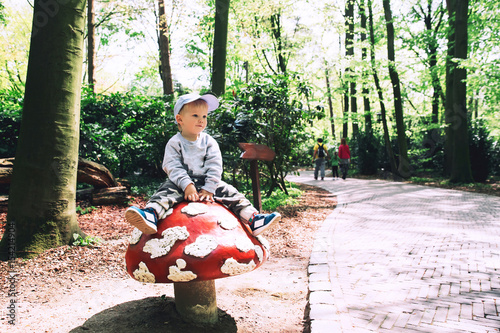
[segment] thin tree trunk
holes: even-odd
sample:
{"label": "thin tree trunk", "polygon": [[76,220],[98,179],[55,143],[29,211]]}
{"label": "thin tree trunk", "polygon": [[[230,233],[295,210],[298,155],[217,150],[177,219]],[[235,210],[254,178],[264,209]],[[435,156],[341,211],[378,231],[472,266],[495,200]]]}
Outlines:
{"label": "thin tree trunk", "polygon": [[271,15],[271,30],[273,34],[274,38],[276,42],[276,48],[277,64],[281,74],[287,74],[287,62],[285,57],[283,53],[283,47],[281,23],[281,16],[280,12],[275,14]]}
{"label": "thin tree trunk", "polygon": [[212,75],[212,91],[217,95],[222,95],[225,91],[226,64],[227,46],[228,22],[230,4],[230,0],[216,0],[216,13],[215,18],[214,41]]}
{"label": "thin tree trunk", "polygon": [[386,115],[386,110],[382,90],[378,76],[376,68],[375,51],[375,40],[373,20],[372,5],[372,0],[368,0],[369,21],[370,43],[370,54],[372,71],[379,99],[383,129],[385,146],[389,159],[389,163],[393,174],[397,174],[397,166],[393,150],[392,149]]}
{"label": "thin tree trunk", "polygon": [[170,46],[168,25],[165,12],[165,4],[164,0],[158,0],[159,14],[159,22],[158,26],[159,38],[158,38],[160,53],[160,76],[162,80],[163,86],[163,95],[170,95],[174,93],[173,85],[171,69],[170,60]]}
{"label": "thin tree trunk", "polygon": [[[466,99],[467,93],[466,79],[467,75],[466,69],[456,65],[454,69],[453,88],[453,102],[451,122],[449,126],[451,131],[455,133],[453,134],[452,153],[452,165],[450,180],[452,182],[459,182],[468,183],[473,182],[470,160],[469,151],[467,103]],[[467,59],[468,49],[468,35],[467,31],[468,23],[468,0],[457,0],[455,10],[455,48],[454,57],[458,59]]]}
{"label": "thin tree trunk", "polygon": [[95,93],[95,82],[96,84],[95,75],[95,21],[94,0],[88,0],[87,27],[88,32],[87,41],[87,60],[88,82],[89,88],[92,93]]}
{"label": "thin tree trunk", "polygon": [[332,100],[332,96],[329,78],[329,71],[326,63],[325,66],[325,74],[326,80],[327,94],[328,102],[330,117],[331,130],[333,139],[335,140],[335,126],[333,109]]}
{"label": "thin tree trunk", "polygon": [[344,96],[343,101],[344,99],[343,116],[343,133],[342,137],[346,138],[348,135],[348,131],[349,111],[349,102],[348,87],[344,81]]}
{"label": "thin tree trunk", "polygon": [[[344,81],[345,87],[345,94],[344,99],[345,103],[344,108],[344,130],[343,137],[346,138],[348,134],[348,122],[351,118],[353,129],[353,134],[357,128],[356,119],[352,119],[350,115],[354,116],[357,106],[355,94],[356,92],[356,88],[353,75],[354,74],[351,68],[347,67],[345,71],[345,77]],[[346,29],[345,38],[345,53],[348,60],[352,61],[354,56],[354,4],[353,0],[347,0],[345,10],[345,25]],[[349,114],[349,103],[351,112]]]}
{"label": "thin tree trunk", "polygon": [[383,4],[387,30],[388,56],[389,64],[388,64],[391,81],[393,87],[395,115],[399,150],[398,173],[401,177],[406,178],[410,177],[410,165],[407,153],[407,147],[402,101],[399,76],[395,64],[394,35],[394,31],[393,20],[390,5],[390,0],[383,0]]}
{"label": "thin tree trunk", "polygon": [[47,249],[69,243],[74,233],[82,234],[76,219],[76,186],[78,159],[80,102],[83,56],[83,44],[86,0],[77,0],[61,2],[48,8],[43,0],[36,0],[34,4],[34,13],[47,13],[46,20],[41,21],[34,15],[22,120],[9,198],[8,223],[15,223],[17,234],[17,248],[21,254],[32,254],[39,253]]}
{"label": "thin tree trunk", "polygon": [[[370,101],[368,97],[369,91],[367,85],[369,72],[366,70],[364,70],[363,75],[363,86],[362,90],[364,110],[365,126],[365,132],[367,133],[372,132],[372,119],[371,114]],[[365,45],[366,41],[367,20],[365,0],[360,0],[360,4],[359,4],[361,20],[360,24],[361,26],[361,33],[360,37],[362,45]],[[367,55],[367,50],[366,46],[362,46],[362,58],[363,62],[366,61]]]}
{"label": "thin tree trunk", "polygon": [[428,56],[429,56],[428,64],[431,77],[433,90],[432,105],[432,112],[431,121],[434,125],[439,123],[439,109],[442,101],[443,93],[439,78],[437,65],[438,47],[437,35],[441,25],[443,13],[442,7],[439,7],[437,14],[437,21],[434,28],[433,24],[432,0],[428,0],[427,8],[426,12],[421,5],[420,9],[424,23],[426,29],[429,37],[427,41]]}

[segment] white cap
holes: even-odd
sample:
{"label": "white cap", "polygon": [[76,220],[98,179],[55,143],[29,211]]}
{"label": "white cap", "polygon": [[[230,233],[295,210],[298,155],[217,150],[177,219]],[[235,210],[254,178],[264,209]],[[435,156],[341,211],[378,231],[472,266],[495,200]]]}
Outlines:
{"label": "white cap", "polygon": [[[218,98],[211,94],[200,95],[195,93],[190,93],[192,94],[186,94],[179,97],[175,105],[174,110],[174,119],[179,112],[185,104],[201,99],[205,101],[207,103],[208,107],[208,112],[210,112],[218,108],[219,104]],[[175,122],[177,122],[176,119]]]}

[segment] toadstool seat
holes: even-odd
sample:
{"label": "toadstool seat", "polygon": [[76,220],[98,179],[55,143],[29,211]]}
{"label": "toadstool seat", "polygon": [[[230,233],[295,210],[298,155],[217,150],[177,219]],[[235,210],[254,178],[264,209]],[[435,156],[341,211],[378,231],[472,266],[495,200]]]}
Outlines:
{"label": "toadstool seat", "polygon": [[212,323],[217,321],[217,313],[215,285],[213,280],[249,272],[261,266],[269,257],[269,247],[267,241],[261,236],[254,237],[232,212],[219,203],[203,202],[182,202],[170,209],[166,218],[159,221],[157,233],[150,235],[143,234],[136,228],[132,233],[129,246],[125,255],[127,270],[131,277],[141,282],[156,283],[174,283],[175,301],[177,310],[184,319],[197,322]]}
{"label": "toadstool seat", "polygon": [[219,203],[201,202],[182,202],[169,211],[169,215],[158,223],[158,230],[156,234],[148,235],[142,234],[137,228],[133,231],[128,249],[125,256],[127,269],[130,276],[141,282],[164,283],[198,281],[211,280],[249,272],[262,265],[268,257],[268,244],[262,236],[253,237],[232,212]]}

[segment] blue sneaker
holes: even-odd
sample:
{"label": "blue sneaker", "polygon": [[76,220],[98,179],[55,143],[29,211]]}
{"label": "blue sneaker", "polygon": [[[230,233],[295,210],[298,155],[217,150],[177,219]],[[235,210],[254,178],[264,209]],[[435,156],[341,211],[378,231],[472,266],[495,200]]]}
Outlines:
{"label": "blue sneaker", "polygon": [[274,213],[268,214],[254,214],[250,220],[249,228],[253,235],[253,236],[257,236],[270,226],[277,221],[281,220],[281,216],[279,213],[275,212]]}
{"label": "blue sneaker", "polygon": [[138,208],[134,206],[132,206],[127,209],[125,213],[125,217],[128,223],[137,228],[145,234],[153,234],[157,232],[157,224],[158,220],[157,218],[157,214],[155,210],[151,208],[146,208],[143,210]]}

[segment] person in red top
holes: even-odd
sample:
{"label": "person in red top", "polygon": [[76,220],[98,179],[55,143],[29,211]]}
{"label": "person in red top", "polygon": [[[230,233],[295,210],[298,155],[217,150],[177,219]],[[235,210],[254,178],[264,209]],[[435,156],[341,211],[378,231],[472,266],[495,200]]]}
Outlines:
{"label": "person in red top", "polygon": [[349,147],[346,142],[346,138],[341,138],[341,143],[338,150],[338,155],[340,159],[340,168],[342,173],[342,177],[345,181],[348,172],[351,156]]}

